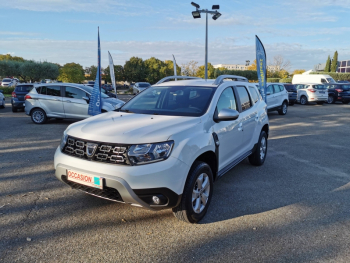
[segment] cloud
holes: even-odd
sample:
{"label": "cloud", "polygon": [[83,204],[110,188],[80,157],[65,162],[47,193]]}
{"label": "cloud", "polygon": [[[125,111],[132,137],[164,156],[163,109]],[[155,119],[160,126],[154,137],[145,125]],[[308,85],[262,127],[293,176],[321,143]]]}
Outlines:
{"label": "cloud", "polygon": [[4,31],[0,31],[0,35],[15,36],[34,36],[39,35],[38,33],[26,32],[20,32]]}
{"label": "cloud", "polygon": [[[95,65],[97,57],[97,45],[96,41],[71,41],[43,39],[21,39],[21,41],[7,40],[0,40],[0,52],[4,52],[9,50],[26,59],[30,59],[53,62],[63,64],[71,62],[79,63],[85,66]],[[152,42],[130,41],[108,41],[101,43],[102,57],[102,64],[105,68],[108,64],[107,50],[111,52],[115,64],[119,64],[124,65],[125,61],[131,57],[136,56],[147,59],[153,56],[162,60],[170,60],[174,54],[178,63],[181,64],[193,60],[197,61],[201,64],[204,64],[204,43],[201,41],[197,42],[181,41],[156,41]],[[284,58],[290,60],[292,64],[292,69],[298,68],[311,69],[313,65],[324,61],[328,54],[330,54],[334,51],[324,48],[309,47],[296,43],[277,43],[265,45],[269,62],[275,55],[282,54]],[[215,41],[209,43],[209,61],[213,64],[242,64],[247,60],[253,61],[255,57],[255,49],[254,45],[235,45],[234,43],[226,41]],[[350,57],[350,51],[345,47],[337,50],[345,60]]]}

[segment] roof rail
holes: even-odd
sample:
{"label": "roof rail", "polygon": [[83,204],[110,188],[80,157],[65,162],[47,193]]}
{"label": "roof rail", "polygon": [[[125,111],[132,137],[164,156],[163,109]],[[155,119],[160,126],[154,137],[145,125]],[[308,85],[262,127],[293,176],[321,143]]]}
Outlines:
{"label": "roof rail", "polygon": [[248,82],[248,79],[244,77],[235,75],[221,75],[217,77],[213,84],[216,85],[220,85],[223,81],[223,80],[228,78],[233,80],[234,81],[239,81]]}
{"label": "roof rail", "polygon": [[198,77],[184,76],[168,76],[160,80],[156,83],[156,85],[170,80],[171,79],[202,79]]}

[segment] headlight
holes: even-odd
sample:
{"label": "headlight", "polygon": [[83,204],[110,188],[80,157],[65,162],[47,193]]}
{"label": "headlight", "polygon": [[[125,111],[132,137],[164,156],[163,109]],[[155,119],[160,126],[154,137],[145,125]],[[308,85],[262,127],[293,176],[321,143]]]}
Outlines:
{"label": "headlight", "polygon": [[60,146],[61,151],[63,151],[63,149],[66,144],[68,136],[66,132],[65,130],[61,139]]}
{"label": "headlight", "polygon": [[160,161],[167,159],[170,155],[174,142],[172,141],[167,141],[169,142],[164,142],[152,144],[146,144],[132,145],[128,151],[128,155],[130,162],[134,165],[150,163]]}

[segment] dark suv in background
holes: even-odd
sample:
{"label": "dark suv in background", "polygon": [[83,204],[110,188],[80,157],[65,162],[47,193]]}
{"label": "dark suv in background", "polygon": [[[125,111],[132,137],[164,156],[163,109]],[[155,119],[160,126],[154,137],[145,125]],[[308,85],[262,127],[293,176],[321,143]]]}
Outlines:
{"label": "dark suv in background", "polygon": [[295,86],[296,85],[290,84],[283,84],[286,90],[288,91],[289,105],[293,106],[296,102],[297,98],[297,90]]}
{"label": "dark suv in background", "polygon": [[331,104],[335,103],[336,101],[340,101],[344,104],[348,104],[350,101],[350,83],[339,83],[337,84],[325,84],[325,86],[328,90],[328,103]]}
{"label": "dark suv in background", "polygon": [[24,110],[25,106],[25,97],[34,86],[34,85],[30,83],[28,84],[18,84],[15,89],[12,93],[11,103],[12,105],[12,110],[13,112],[17,112],[18,109]]}

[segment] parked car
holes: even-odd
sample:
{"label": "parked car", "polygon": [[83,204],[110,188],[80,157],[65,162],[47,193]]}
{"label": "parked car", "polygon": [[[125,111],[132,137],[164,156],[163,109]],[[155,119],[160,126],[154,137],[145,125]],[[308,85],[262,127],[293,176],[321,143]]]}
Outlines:
{"label": "parked car", "polygon": [[350,81],[344,80],[338,80],[337,83],[349,83],[350,85]]}
{"label": "parked car", "polygon": [[103,84],[102,87],[103,88],[107,91],[110,92],[108,91],[113,91],[113,89],[112,85],[108,84]]}
{"label": "parked car", "polygon": [[297,74],[293,75],[292,82],[292,84],[297,84],[312,83],[319,84],[332,83],[336,83],[336,82],[332,77],[328,75],[318,74],[308,74],[302,73],[304,74]]}
{"label": "parked car", "polygon": [[133,94],[135,95],[141,92],[151,86],[150,83],[146,82],[138,82],[134,84],[133,87]]}
{"label": "parked car", "polygon": [[0,108],[5,108],[5,96],[3,94],[3,90],[0,90]]}
{"label": "parked car", "polygon": [[258,166],[262,165],[266,159],[269,127],[266,105],[255,87],[246,81],[222,81],[226,76],[219,76],[215,81],[199,79],[176,81],[167,81],[171,77],[165,78],[136,96],[128,102],[117,112],[109,112],[72,124],[65,130],[60,145],[55,152],[54,163],[56,177],[71,187],[102,198],[155,210],[171,208],[178,219],[191,223],[198,223],[207,212],[213,193],[213,183],[248,156],[251,164]]}
{"label": "parked car", "polygon": [[34,86],[34,84],[30,84],[32,83],[28,84],[18,84],[15,89],[12,93],[11,103],[12,105],[12,112],[17,112],[18,109],[23,110],[24,110],[25,106],[25,97],[30,91]]}
{"label": "parked car", "polygon": [[88,81],[87,85],[86,83],[85,85],[87,86],[94,87],[95,81]]}
{"label": "parked car", "polygon": [[[65,118],[82,119],[90,117],[88,114],[88,109],[91,93],[92,95],[93,88],[81,84],[65,83],[64,84],[58,83],[52,83],[48,84],[44,84],[38,85],[25,96],[25,111],[27,115],[31,116],[32,121],[37,124],[42,124],[46,122],[48,118],[54,118],[61,119]],[[112,111],[122,106],[124,102],[115,98],[111,98],[102,93],[101,95],[102,101],[102,112]]]}
{"label": "parked car", "polygon": [[290,107],[291,106],[293,106],[297,100],[297,90],[295,86],[295,85],[287,83],[283,84],[288,93],[288,98]]}
{"label": "parked car", "polygon": [[110,97],[115,98],[118,96],[116,94],[106,90],[103,86],[101,89],[101,92],[105,94]]}
{"label": "parked car", "polygon": [[301,105],[305,105],[309,103],[310,102],[315,102],[322,105],[323,103],[328,101],[328,92],[325,86],[325,85],[320,84],[316,83],[311,83],[306,84],[299,84],[295,85],[297,90],[297,100]]}
{"label": "parked car", "polygon": [[267,94],[266,92],[267,110],[270,111],[277,111],[281,115],[286,115],[287,113],[289,103],[288,98],[288,93],[284,87],[281,83],[267,83]]}
{"label": "parked car", "polygon": [[340,101],[344,104],[348,104],[350,101],[350,83],[345,84],[339,83],[337,84],[327,84],[326,83],[325,88],[328,89],[328,103],[331,104],[335,103],[336,101]]}
{"label": "parked car", "polygon": [[6,87],[13,87],[15,86],[17,82],[14,80],[10,78],[4,78],[2,81],[1,86]]}

